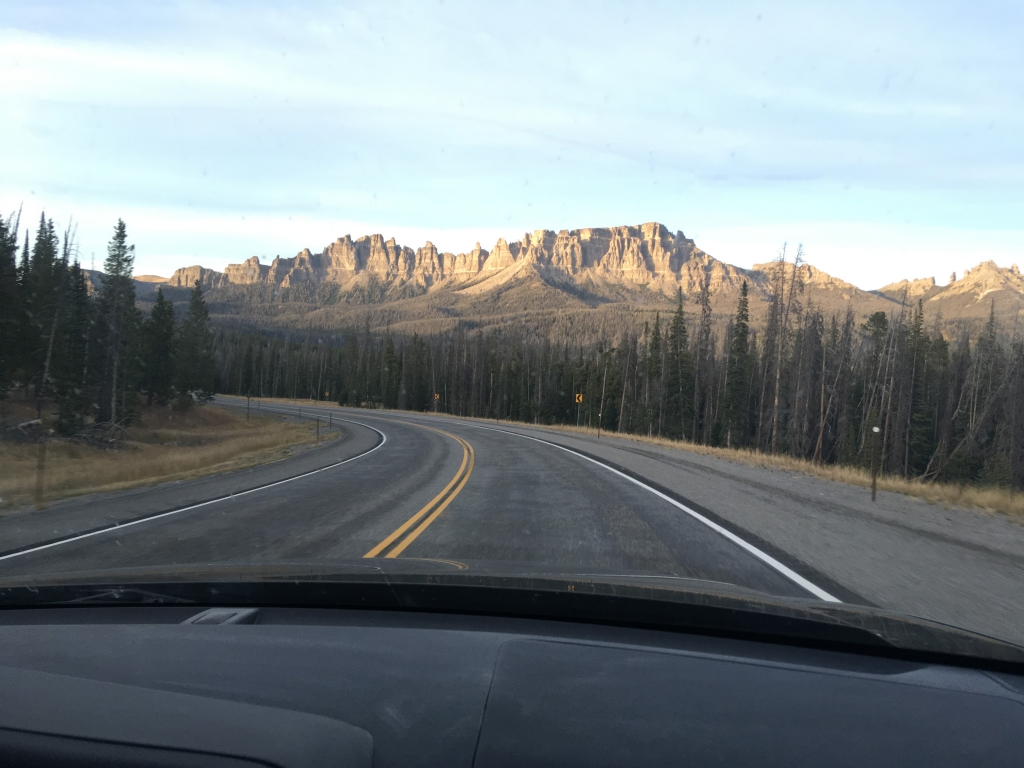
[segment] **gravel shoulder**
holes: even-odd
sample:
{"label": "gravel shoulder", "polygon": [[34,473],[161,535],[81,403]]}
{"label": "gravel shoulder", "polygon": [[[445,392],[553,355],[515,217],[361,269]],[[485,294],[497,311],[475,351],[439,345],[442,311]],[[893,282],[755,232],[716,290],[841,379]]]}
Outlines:
{"label": "gravel shoulder", "polygon": [[613,437],[577,436],[554,430],[505,425],[501,428],[532,435],[611,461],[668,488],[787,553],[875,605],[953,625],[1024,644],[1024,527],[1010,518],[973,509],[945,508],[902,494],[880,492],[876,504],[865,489],[790,472],[755,467],[715,457]]}

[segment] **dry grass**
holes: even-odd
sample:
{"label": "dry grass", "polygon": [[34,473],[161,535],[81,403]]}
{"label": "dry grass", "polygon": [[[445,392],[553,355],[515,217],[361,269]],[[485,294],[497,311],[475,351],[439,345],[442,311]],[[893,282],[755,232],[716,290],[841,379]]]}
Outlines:
{"label": "dry grass", "polygon": [[[721,458],[750,466],[798,473],[812,477],[869,488],[871,484],[870,472],[862,468],[845,466],[821,465],[788,456],[766,454],[747,449],[734,449],[713,447],[656,437],[602,432],[602,434],[630,441]],[[987,486],[924,482],[883,475],[878,480],[878,489],[916,497],[933,504],[971,508],[1002,514],[1024,520],[1024,494],[1009,489]],[[597,429],[564,425],[542,425],[543,429],[596,436]],[[263,398],[267,402],[275,402],[295,405],[330,406],[335,404],[322,401]],[[451,418],[466,418],[440,414],[436,415]],[[522,426],[538,426],[530,423]],[[502,422],[512,424],[520,422]]]}
{"label": "dry grass", "polygon": [[[664,438],[602,432],[602,434],[631,441],[716,457],[750,466],[798,473],[808,476],[868,488],[872,485],[870,470],[857,467],[816,464],[810,461],[783,455],[771,455],[748,449],[733,449],[705,446],[685,441],[677,441]],[[898,476],[880,475],[878,479],[878,489],[903,494],[941,505],[973,508],[1024,518],[1024,494],[1008,489],[997,487],[908,480]],[[596,435],[596,429],[558,425],[543,427],[559,431]]]}
{"label": "dry grass", "polygon": [[[126,439],[111,450],[60,439],[48,441],[43,472],[45,501],[81,494],[130,488],[161,481],[188,479],[234,470],[283,458],[291,447],[316,441],[315,425],[307,423],[295,423],[274,415],[252,414],[247,422],[245,414],[215,407],[204,407],[182,412],[167,408],[145,409],[140,421],[127,430]],[[39,444],[0,442],[0,508],[29,503],[35,498],[40,449]],[[5,409],[8,423],[22,418],[17,405],[7,403]],[[334,437],[325,433],[321,439]]]}

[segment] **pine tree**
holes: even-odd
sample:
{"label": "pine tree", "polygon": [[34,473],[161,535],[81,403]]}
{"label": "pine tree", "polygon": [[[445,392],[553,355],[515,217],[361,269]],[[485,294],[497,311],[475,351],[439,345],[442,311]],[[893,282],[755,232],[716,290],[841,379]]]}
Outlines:
{"label": "pine tree", "polygon": [[88,347],[89,343],[92,307],[84,274],[76,260],[69,269],[66,289],[64,295],[55,359],[53,364],[55,393],[58,406],[58,432],[65,434],[74,434],[82,429],[91,403],[87,386]]}
{"label": "pine tree", "polygon": [[38,409],[51,383],[47,381],[49,364],[51,355],[66,267],[59,257],[59,242],[52,219],[48,220],[43,213],[40,217],[40,222],[27,271],[23,297],[26,322],[23,342],[26,346],[22,361],[27,377],[33,383]]}
{"label": "pine tree", "polygon": [[149,317],[143,325],[143,370],[142,385],[147,393],[147,404],[151,405],[155,401],[161,405],[166,404],[172,395],[174,380],[174,353],[175,317],[173,304],[165,299],[162,288],[158,288],[156,301]]}
{"label": "pine tree", "polygon": [[191,293],[187,314],[179,328],[175,339],[174,350],[176,365],[175,387],[182,405],[186,406],[194,402],[204,404],[212,398],[214,387],[215,365],[213,350],[213,340],[209,328],[209,314],[203,298],[200,284],[197,280]]}
{"label": "pine tree", "polygon": [[17,361],[16,348],[21,310],[20,295],[18,288],[18,271],[16,262],[18,241],[17,220],[13,215],[5,219],[0,216],[0,399],[4,399],[7,395]]}
{"label": "pine tree", "polygon": [[108,253],[104,266],[103,287],[100,302],[100,313],[104,323],[104,374],[100,390],[98,421],[114,424],[124,417],[125,395],[128,388],[129,355],[135,329],[135,290],[132,274],[134,262],[134,245],[127,245],[126,225],[119,218],[114,234],[108,246]]}
{"label": "pine tree", "polygon": [[29,309],[31,264],[30,259],[29,232],[26,228],[20,260],[17,269],[17,303],[15,341],[12,352],[14,374],[24,388],[26,397],[28,396],[29,378],[27,371],[34,335],[31,326]]}
{"label": "pine tree", "polygon": [[645,415],[648,427],[648,433],[656,433],[660,435],[662,424],[662,376],[663,372],[662,359],[662,337],[660,323],[660,315],[656,313],[655,322],[649,340],[646,358],[646,367],[645,374],[648,390],[648,396],[647,407]]}
{"label": "pine tree", "polygon": [[731,336],[723,406],[727,446],[741,445],[745,442],[747,429],[746,418],[747,397],[749,382],[749,309],[748,284],[745,280],[742,285]]}
{"label": "pine tree", "polygon": [[694,405],[692,438],[695,442],[699,439],[703,442],[708,442],[709,431],[708,417],[709,405],[712,395],[713,356],[711,322],[710,276],[705,273],[702,279],[698,302],[700,309],[700,316],[695,343],[694,366]]}
{"label": "pine tree", "polygon": [[389,335],[385,342],[381,370],[381,386],[382,398],[384,407],[392,409],[397,408],[401,373],[401,365],[395,347],[393,338]]}
{"label": "pine tree", "polygon": [[692,425],[693,411],[693,369],[685,315],[683,309],[683,296],[681,290],[677,288],[677,306],[669,327],[665,374],[666,404],[666,432],[670,437],[681,438],[688,434],[688,428]]}

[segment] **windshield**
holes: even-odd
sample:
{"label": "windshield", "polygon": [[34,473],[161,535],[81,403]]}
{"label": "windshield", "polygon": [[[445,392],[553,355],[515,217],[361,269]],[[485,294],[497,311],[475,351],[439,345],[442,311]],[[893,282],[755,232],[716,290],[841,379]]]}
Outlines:
{"label": "windshield", "polygon": [[747,610],[914,617],[1024,645],[1024,341],[1020,321],[1024,283],[1016,263],[1024,249],[1024,91],[1020,9],[1009,6],[666,4],[213,4],[105,6],[7,2],[0,26],[0,104],[0,586],[140,584],[232,579],[255,583],[299,576],[473,579],[496,590],[502,578],[635,587],[656,600],[713,594]]}

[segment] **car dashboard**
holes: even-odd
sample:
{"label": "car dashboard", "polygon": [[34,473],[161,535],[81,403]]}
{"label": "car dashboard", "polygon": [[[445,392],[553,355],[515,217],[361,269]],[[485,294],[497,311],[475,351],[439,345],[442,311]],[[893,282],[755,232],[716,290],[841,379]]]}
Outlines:
{"label": "car dashboard", "polygon": [[802,765],[1020,765],[1024,759],[1024,679],[1016,674],[753,640],[576,622],[421,612],[271,607],[244,610],[125,606],[10,609],[0,612],[0,759],[3,765],[92,765],[461,766]]}

